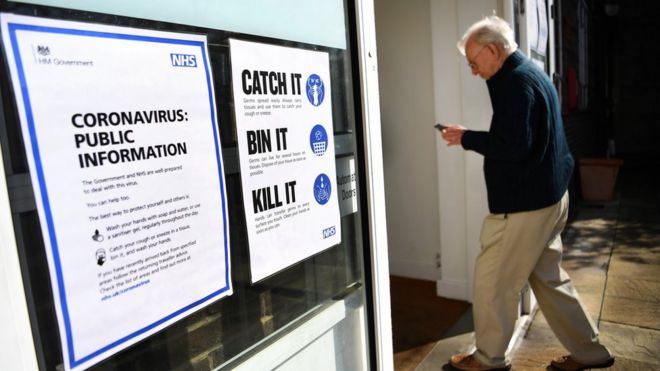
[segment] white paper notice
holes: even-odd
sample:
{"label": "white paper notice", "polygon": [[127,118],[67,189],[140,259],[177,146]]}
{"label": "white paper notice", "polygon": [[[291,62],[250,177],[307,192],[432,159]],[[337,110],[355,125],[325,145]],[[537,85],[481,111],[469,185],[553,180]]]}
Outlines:
{"label": "white paper notice", "polygon": [[536,51],[538,43],[539,33],[539,23],[537,7],[537,0],[528,0],[527,3],[529,10],[527,18],[527,33],[528,41],[530,49]]}
{"label": "white paper notice", "polygon": [[230,40],[234,97],[245,215],[248,232],[252,282],[258,281],[336,244],[341,242],[340,220],[337,195],[329,64],[328,53],[235,40]]}
{"label": "white paper notice", "polygon": [[35,197],[46,247],[66,370],[86,368],[144,338],[192,312],[232,292],[230,284],[228,226],[223,168],[216,122],[216,110],[205,37],[1,14],[2,35],[17,103]]}
{"label": "white paper notice", "polygon": [[535,48],[537,52],[543,56],[546,56],[547,43],[548,39],[548,21],[546,7],[546,0],[537,0],[537,8],[539,24],[538,31],[538,38],[537,43]]}

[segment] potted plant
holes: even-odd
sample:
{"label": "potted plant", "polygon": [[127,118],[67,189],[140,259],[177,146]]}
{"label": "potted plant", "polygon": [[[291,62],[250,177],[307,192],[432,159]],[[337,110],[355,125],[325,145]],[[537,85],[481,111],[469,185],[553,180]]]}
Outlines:
{"label": "potted plant", "polygon": [[581,186],[583,199],[587,201],[608,201],[612,200],[616,180],[620,166],[623,164],[623,160],[614,158],[581,158],[579,161]]}

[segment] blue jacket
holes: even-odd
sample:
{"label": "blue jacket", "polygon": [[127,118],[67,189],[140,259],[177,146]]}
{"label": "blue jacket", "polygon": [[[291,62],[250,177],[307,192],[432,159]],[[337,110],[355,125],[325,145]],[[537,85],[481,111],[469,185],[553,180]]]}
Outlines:
{"label": "blue jacket", "polygon": [[462,137],[463,149],[476,151],[484,156],[484,170],[488,196],[489,209],[491,213],[510,213],[535,210],[549,206],[559,201],[567,189],[574,165],[565,137],[557,93],[548,76],[520,52],[516,51],[507,58],[501,68],[487,81],[493,112],[489,132],[467,130]]}

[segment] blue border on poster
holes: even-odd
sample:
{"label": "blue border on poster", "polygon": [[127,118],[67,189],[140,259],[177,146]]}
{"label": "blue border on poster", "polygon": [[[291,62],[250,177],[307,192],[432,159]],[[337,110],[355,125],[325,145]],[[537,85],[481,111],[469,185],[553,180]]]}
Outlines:
{"label": "blue border on poster", "polygon": [[[47,224],[60,295],[60,301],[67,339],[67,348],[71,368],[75,367],[96,357],[103,353],[128,341],[217,296],[230,289],[230,279],[229,275],[227,218],[225,200],[224,182],[214,107],[214,98],[210,74],[207,61],[205,43],[200,41],[184,40],[105,32],[71,29],[31,25],[8,22],[8,29],[18,73],[26,113],[35,165]],[[57,240],[46,186],[43,172],[30,101],[28,89],[16,36],[16,31],[27,31],[124,40],[194,46],[200,47],[205,70],[208,91],[211,121],[214,137],[216,158],[220,180],[225,254],[225,279],[226,285],[218,290],[166,316],[87,355],[76,358],[71,330],[71,321],[69,315]]]}

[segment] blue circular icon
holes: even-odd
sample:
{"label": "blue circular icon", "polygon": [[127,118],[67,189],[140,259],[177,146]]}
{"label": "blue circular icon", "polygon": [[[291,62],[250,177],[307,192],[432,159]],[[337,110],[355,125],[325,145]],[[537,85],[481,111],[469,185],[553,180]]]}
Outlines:
{"label": "blue circular icon", "polygon": [[329,177],[325,174],[321,173],[316,179],[314,183],[314,196],[316,200],[320,205],[324,205],[329,201],[331,194],[331,186]]}
{"label": "blue circular icon", "polygon": [[324,127],[320,124],[314,126],[311,131],[310,136],[310,144],[311,148],[315,155],[322,156],[326,151],[328,143],[328,136],[326,131]]}
{"label": "blue circular icon", "polygon": [[324,84],[321,78],[315,74],[311,74],[307,80],[306,89],[307,97],[311,104],[315,106],[319,106],[323,102],[324,98]]}

